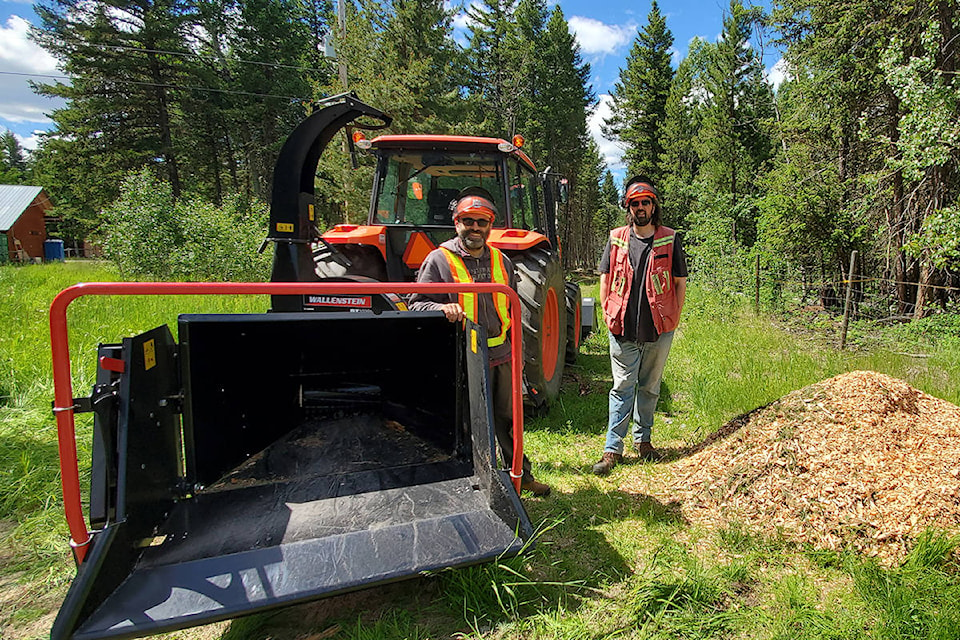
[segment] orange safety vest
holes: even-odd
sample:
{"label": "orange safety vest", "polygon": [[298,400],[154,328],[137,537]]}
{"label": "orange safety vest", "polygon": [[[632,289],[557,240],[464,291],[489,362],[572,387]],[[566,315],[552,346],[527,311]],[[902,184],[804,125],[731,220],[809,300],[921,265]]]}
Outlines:
{"label": "orange safety vest", "polygon": [[[659,335],[676,329],[679,322],[679,305],[673,280],[672,271],[675,230],[660,225],[655,231],[652,252],[647,261],[645,288],[652,313],[652,319]],[[629,236],[632,230],[629,225],[612,230],[610,234],[610,271],[607,278],[607,291],[603,306],[605,322],[613,334],[622,336],[624,319],[632,285],[634,272],[629,260]]]}
{"label": "orange safety vest", "polygon": [[[501,329],[499,335],[488,337],[487,342],[488,347],[494,347],[505,343],[510,323],[510,319],[507,294],[497,292],[493,294],[494,306],[500,321]],[[460,256],[445,247],[440,247],[446,259],[455,283],[472,283],[474,280]],[[496,248],[488,245],[491,259],[491,278],[492,282],[509,286],[510,283],[502,253]],[[467,318],[476,324],[478,317],[477,293],[458,293],[458,302],[463,309]]]}

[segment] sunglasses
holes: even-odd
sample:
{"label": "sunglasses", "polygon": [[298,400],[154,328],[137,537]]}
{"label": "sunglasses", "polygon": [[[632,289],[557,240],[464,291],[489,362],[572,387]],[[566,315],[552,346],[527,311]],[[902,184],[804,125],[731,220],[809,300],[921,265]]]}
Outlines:
{"label": "sunglasses", "polygon": [[633,199],[629,201],[628,205],[631,207],[635,207],[642,206],[646,207],[652,205],[652,200],[648,198],[643,198],[641,199]]}
{"label": "sunglasses", "polygon": [[490,222],[487,218],[476,219],[467,217],[458,218],[459,223],[463,225],[468,227],[472,226],[476,226],[480,228],[485,228],[489,226]]}

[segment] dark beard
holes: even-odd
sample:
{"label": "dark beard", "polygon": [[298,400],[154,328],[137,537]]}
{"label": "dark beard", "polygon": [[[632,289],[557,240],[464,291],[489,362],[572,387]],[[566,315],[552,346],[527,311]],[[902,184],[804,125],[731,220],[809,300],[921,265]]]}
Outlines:
{"label": "dark beard", "polygon": [[486,240],[486,236],[482,234],[480,238],[470,235],[469,231],[465,231],[459,235],[464,247],[470,250],[477,250],[483,248]]}
{"label": "dark beard", "polygon": [[641,227],[648,225],[652,219],[652,216],[643,216],[633,215],[633,222],[636,226]]}

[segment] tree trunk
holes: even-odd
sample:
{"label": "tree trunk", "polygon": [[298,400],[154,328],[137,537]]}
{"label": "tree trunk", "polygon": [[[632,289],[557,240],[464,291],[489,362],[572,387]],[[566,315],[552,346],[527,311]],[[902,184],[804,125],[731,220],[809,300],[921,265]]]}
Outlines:
{"label": "tree trunk", "polygon": [[920,273],[914,315],[915,320],[930,316],[929,303],[932,299],[934,294],[934,290],[931,286],[935,278],[935,271],[929,258],[928,251],[924,251],[920,259]]}
{"label": "tree trunk", "polygon": [[150,50],[148,54],[149,70],[156,89],[157,109],[158,120],[157,124],[160,130],[161,142],[161,149],[166,165],[172,193],[175,199],[179,199],[181,191],[178,168],[172,142],[170,119],[165,85],[166,83],[162,75],[158,58],[152,51],[155,47],[152,42],[146,42]]}

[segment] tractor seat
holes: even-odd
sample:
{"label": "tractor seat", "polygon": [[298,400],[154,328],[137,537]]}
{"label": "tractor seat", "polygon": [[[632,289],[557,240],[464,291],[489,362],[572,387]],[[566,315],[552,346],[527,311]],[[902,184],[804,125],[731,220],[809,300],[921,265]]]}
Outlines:
{"label": "tractor seat", "polygon": [[459,189],[432,189],[427,196],[427,202],[429,209],[428,224],[452,225],[451,208],[451,203],[457,199]]}

